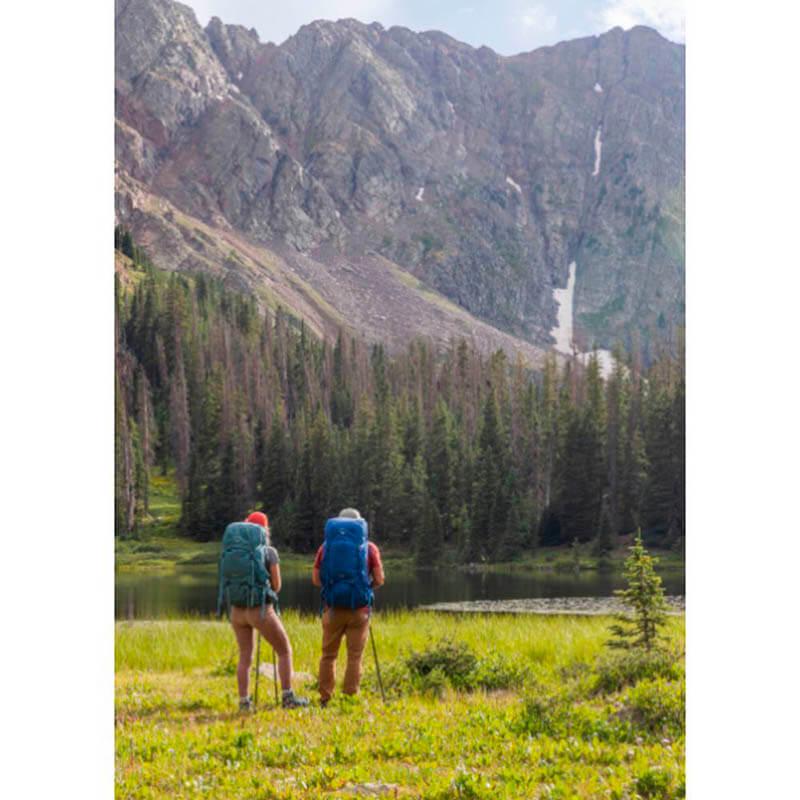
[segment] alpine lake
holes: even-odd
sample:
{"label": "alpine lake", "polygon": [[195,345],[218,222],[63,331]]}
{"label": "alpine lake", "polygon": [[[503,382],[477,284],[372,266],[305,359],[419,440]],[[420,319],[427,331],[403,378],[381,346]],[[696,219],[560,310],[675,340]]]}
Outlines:
{"label": "alpine lake", "polygon": [[[607,598],[626,584],[620,568],[607,570],[541,569],[451,568],[423,569],[405,565],[395,571],[387,564],[385,585],[376,592],[376,610],[409,609],[432,604],[546,598]],[[217,570],[214,564],[179,565],[169,572],[117,572],[115,584],[115,614],[117,619],[151,619],[193,616],[206,617],[215,614],[217,602]],[[310,582],[310,557],[306,566],[292,563],[282,565],[281,608],[315,614],[320,612],[320,592]],[[671,565],[659,571],[667,595],[683,596],[685,592],[684,569]]]}

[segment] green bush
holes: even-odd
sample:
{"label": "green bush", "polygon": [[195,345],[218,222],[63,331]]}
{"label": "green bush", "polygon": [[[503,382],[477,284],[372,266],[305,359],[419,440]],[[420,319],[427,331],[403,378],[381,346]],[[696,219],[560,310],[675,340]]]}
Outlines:
{"label": "green bush", "polygon": [[477,664],[477,658],[466,643],[452,641],[448,637],[430,645],[424,651],[411,653],[405,661],[412,678],[422,678],[437,669],[444,675],[450,684],[457,689],[470,689],[474,687],[474,674]]}
{"label": "green bush", "polygon": [[650,733],[669,734],[675,736],[683,735],[685,728],[685,683],[667,681],[662,678],[646,679],[627,691],[625,698],[625,708],[632,722]]}
{"label": "green bush", "polygon": [[412,681],[414,688],[422,694],[439,699],[442,698],[449,684],[449,680],[442,667],[438,666],[424,674],[414,676]]}
{"label": "green bush", "polygon": [[[405,661],[408,677],[407,686],[423,693],[441,696],[443,689],[442,683],[460,691],[472,691],[481,689],[489,691],[522,687],[528,678],[528,671],[523,667],[510,663],[502,654],[494,653],[484,659],[478,659],[467,644],[445,638],[430,645],[422,652],[412,652]],[[401,676],[395,669],[391,682],[397,688],[402,681]]]}
{"label": "green bush", "polygon": [[653,767],[648,769],[639,775],[635,782],[635,789],[637,794],[644,798],[667,798],[671,796],[670,789],[672,781],[670,773],[657,767]]}
{"label": "green bush", "polygon": [[678,680],[682,674],[681,660],[674,654],[663,650],[648,652],[633,651],[624,651],[619,655],[607,657],[597,664],[593,692],[605,694],[616,692],[645,679],[662,678],[669,680]]}

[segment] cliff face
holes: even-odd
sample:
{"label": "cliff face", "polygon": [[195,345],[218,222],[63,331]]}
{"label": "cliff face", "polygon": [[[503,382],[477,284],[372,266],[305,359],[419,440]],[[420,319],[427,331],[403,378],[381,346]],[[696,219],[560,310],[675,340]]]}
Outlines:
{"label": "cliff face", "polygon": [[[339,317],[370,334],[404,337],[414,327],[394,318],[410,311],[393,307],[410,292],[482,335],[483,323],[537,346],[548,346],[557,317],[553,289],[566,286],[570,263],[575,261],[575,335],[582,347],[626,342],[637,328],[648,337],[683,319],[684,49],[646,28],[610,32],[507,58],[484,48],[475,49],[436,32],[422,33],[347,20],[311,23],[280,46],[260,42],[256,32],[214,20],[203,31],[189,8],[166,0],[121,0],[117,5],[117,146],[119,215],[160,256],[177,268],[219,269],[255,288],[265,281],[283,303],[295,292],[329,321]],[[347,304],[358,290],[386,319],[371,323]]]}

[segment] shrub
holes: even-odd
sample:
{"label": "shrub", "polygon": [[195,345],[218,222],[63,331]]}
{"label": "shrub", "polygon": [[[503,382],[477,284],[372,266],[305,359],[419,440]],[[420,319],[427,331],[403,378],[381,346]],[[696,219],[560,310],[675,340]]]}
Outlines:
{"label": "shrub", "polygon": [[654,767],[648,769],[639,775],[635,782],[635,789],[637,794],[644,798],[666,798],[670,796],[669,794],[671,782],[671,776],[669,772],[663,770],[658,767]]}
{"label": "shrub", "polygon": [[413,685],[422,694],[439,699],[443,696],[448,686],[449,681],[447,676],[441,667],[438,666],[428,672],[420,675],[415,675],[413,679]]}
{"label": "shrub", "polygon": [[652,733],[665,733],[680,737],[685,731],[685,687],[682,683],[667,681],[662,678],[644,680],[629,690],[625,698],[625,707],[633,723]]}
{"label": "shrub", "polygon": [[[466,644],[445,638],[431,645],[425,651],[410,653],[405,662],[411,687],[426,694],[441,695],[448,684],[454,689],[462,691],[510,689],[524,685],[529,673],[526,668],[511,663],[501,654],[495,653],[484,659],[478,659]],[[402,682],[400,675],[396,673],[391,677],[396,686]]]}
{"label": "shrub", "polygon": [[477,659],[468,646],[462,642],[456,642],[445,638],[431,645],[425,650],[419,653],[413,653],[406,658],[406,665],[412,677],[424,677],[438,668],[454,688],[468,689],[474,686],[473,673],[477,665]]}
{"label": "shrub", "polygon": [[627,651],[622,654],[602,659],[597,666],[593,689],[595,693],[612,693],[645,679],[661,677],[670,680],[677,680],[681,677],[682,669],[680,661],[675,654],[665,651],[654,651],[650,653],[633,651]]}

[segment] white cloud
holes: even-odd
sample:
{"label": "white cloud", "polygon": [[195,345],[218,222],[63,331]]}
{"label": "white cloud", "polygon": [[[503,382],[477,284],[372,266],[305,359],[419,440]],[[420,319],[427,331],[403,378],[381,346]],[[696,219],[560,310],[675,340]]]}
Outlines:
{"label": "white cloud", "polygon": [[520,21],[523,27],[528,30],[534,30],[540,32],[550,32],[555,29],[557,20],[555,14],[550,13],[541,5],[529,6],[523,11]]}
{"label": "white cloud", "polygon": [[674,41],[684,42],[685,38],[685,0],[612,0],[599,13],[600,21],[606,29],[618,26],[628,29],[636,25],[644,25],[655,28],[664,36]]}

